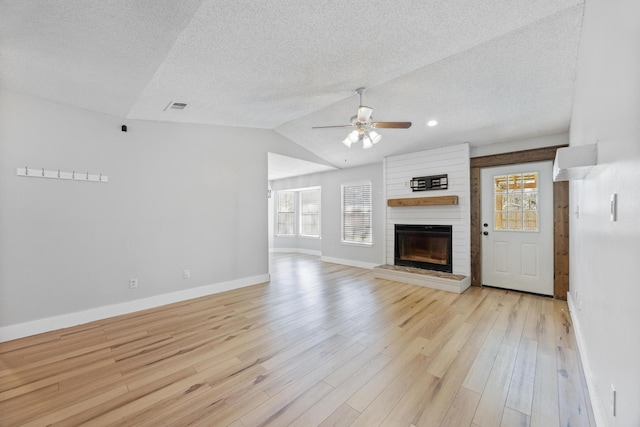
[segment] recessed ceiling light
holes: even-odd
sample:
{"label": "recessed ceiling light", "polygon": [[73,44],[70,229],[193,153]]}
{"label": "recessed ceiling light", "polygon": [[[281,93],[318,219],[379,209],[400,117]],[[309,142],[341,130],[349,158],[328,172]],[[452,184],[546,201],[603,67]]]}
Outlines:
{"label": "recessed ceiling light", "polygon": [[437,120],[432,119],[427,122],[427,126],[432,127],[436,126],[438,124]]}

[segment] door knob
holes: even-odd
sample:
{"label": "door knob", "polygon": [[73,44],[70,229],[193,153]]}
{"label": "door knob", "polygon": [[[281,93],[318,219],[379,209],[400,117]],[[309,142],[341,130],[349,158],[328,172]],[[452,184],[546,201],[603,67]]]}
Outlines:
{"label": "door knob", "polygon": [[485,228],[489,226],[487,225],[489,224],[485,223],[483,225]]}
{"label": "door knob", "polygon": [[484,230],[483,235],[487,236],[489,234],[486,230],[485,232]]}

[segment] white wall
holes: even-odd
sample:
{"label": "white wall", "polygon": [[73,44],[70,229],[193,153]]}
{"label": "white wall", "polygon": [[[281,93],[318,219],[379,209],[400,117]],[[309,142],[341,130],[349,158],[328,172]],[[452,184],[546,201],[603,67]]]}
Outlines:
{"label": "white wall", "polygon": [[[125,120],[12,93],[0,92],[0,280],[0,327],[28,322],[214,284],[268,277],[267,174],[267,151],[322,163],[320,159],[272,131],[184,124]],[[25,166],[53,170],[101,173],[109,176],[109,184],[103,184],[17,177],[16,168]],[[139,289],[130,290],[127,281],[133,277],[139,278]],[[191,269],[191,280],[182,279],[183,269]],[[125,133],[120,130],[121,124],[127,124],[130,130]]]}
{"label": "white wall", "polygon": [[[453,225],[453,273],[465,275],[470,275],[470,168],[469,145],[465,143],[452,146],[429,150],[387,158],[385,163],[386,177],[386,199],[413,197],[424,197],[458,195],[459,205],[443,206],[386,207],[386,264],[394,264],[394,224],[422,224]],[[448,189],[418,192],[413,192],[408,184],[412,177],[448,174]]]}
{"label": "white wall", "polygon": [[[271,185],[274,191],[319,186],[321,187],[321,241],[315,240],[318,244],[323,260],[364,267],[371,267],[382,264],[383,259],[384,217],[384,208],[385,202],[383,198],[382,163],[351,168],[272,181]],[[341,184],[361,181],[370,180],[372,184],[373,210],[373,246],[358,246],[341,243]],[[311,247],[309,239],[274,237],[274,248],[289,248],[294,244],[297,249],[307,250]]]}
{"label": "white wall", "polygon": [[[640,3],[636,0],[591,0],[585,3],[585,15],[578,64],[571,132],[571,147],[598,142],[598,163],[584,180],[571,182],[570,226],[570,300],[574,324],[577,329],[595,411],[601,426],[640,426],[640,308],[640,286],[638,265],[640,260],[640,53]],[[610,195],[618,193],[618,222],[611,222],[609,218]],[[617,415],[613,416],[610,409],[611,383],[617,391]]]}

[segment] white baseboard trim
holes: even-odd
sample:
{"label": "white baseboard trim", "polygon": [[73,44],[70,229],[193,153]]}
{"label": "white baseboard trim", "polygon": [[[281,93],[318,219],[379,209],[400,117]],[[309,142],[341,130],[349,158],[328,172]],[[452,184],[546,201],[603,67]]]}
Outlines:
{"label": "white baseboard trim", "polygon": [[366,269],[372,269],[380,264],[371,263],[354,260],[337,258],[331,257],[321,256],[321,261],[326,262],[339,264],[356,267]]}
{"label": "white baseboard trim", "polygon": [[297,253],[299,249],[295,248],[283,248],[277,247],[279,248],[270,248],[269,251],[271,253]]}
{"label": "white baseboard trim", "polygon": [[270,281],[270,274],[263,274],[199,287],[135,300],[51,317],[8,326],[0,327],[0,342],[7,341],[70,327],[95,321],[169,304],[249,286]]}
{"label": "white baseboard trim", "polygon": [[321,251],[315,250],[306,249],[298,248],[270,248],[269,251],[271,253],[298,253],[317,256],[321,256]]}
{"label": "white baseboard trim", "polygon": [[578,318],[574,313],[576,308],[570,292],[567,292],[567,302],[574,329],[579,352],[579,356],[584,370],[584,374],[587,382],[587,386],[596,424],[596,426],[605,427],[608,425],[603,410],[603,402],[601,401],[597,392],[597,387],[594,380],[594,375],[590,365],[586,347]]}

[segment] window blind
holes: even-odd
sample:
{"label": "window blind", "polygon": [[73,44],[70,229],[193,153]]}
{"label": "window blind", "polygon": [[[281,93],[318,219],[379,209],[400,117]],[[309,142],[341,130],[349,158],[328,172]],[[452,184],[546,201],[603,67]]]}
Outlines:
{"label": "window blind", "polygon": [[320,237],[320,189],[313,189],[315,190],[304,191],[300,192],[300,234],[305,236]]}
{"label": "window blind", "polygon": [[372,244],[372,187],[370,182],[355,184],[342,184],[342,242],[368,244]]}

